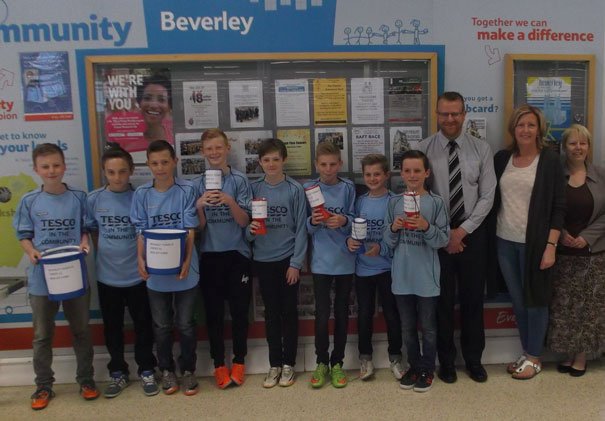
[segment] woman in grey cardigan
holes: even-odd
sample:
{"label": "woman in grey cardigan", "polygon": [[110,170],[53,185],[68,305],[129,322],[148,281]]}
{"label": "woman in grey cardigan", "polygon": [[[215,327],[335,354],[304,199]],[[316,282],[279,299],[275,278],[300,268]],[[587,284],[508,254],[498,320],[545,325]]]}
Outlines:
{"label": "woman in grey cardigan", "polygon": [[521,356],[506,368],[514,379],[531,379],[541,371],[541,357],[549,319],[549,306],[552,295],[552,286],[550,278],[551,268],[555,262],[555,253],[565,215],[564,174],[558,154],[545,146],[546,123],[542,112],[534,107],[525,104],[514,111],[509,121],[508,129],[513,139],[512,145],[507,149],[499,151],[494,158],[495,169],[498,182],[492,213],[497,217],[496,240],[498,262],[510,294],[523,350]]}
{"label": "woman in grey cardigan", "polygon": [[586,370],[586,352],[600,352],[605,349],[605,169],[593,165],[587,161],[591,140],[591,133],[582,125],[573,125],[563,133],[562,140],[565,157],[567,212],[557,251],[556,263],[553,269],[554,295],[551,305],[551,318],[548,337],[548,347],[554,351],[567,354],[567,359],[558,365],[558,371],[576,377],[582,376]]}

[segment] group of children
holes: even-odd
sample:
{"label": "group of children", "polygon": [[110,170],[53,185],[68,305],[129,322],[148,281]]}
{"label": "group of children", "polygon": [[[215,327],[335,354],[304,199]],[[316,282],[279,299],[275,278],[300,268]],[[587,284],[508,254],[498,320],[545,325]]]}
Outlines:
{"label": "group of children", "polygon": [[[134,190],[129,183],[134,167],[131,155],[119,148],[108,148],[101,160],[107,185],[88,194],[73,189],[61,182],[66,168],[62,150],[54,144],[40,144],[33,152],[34,171],[42,178],[42,187],[23,196],[14,219],[14,229],[32,264],[29,269],[29,292],[34,328],[34,368],[37,388],[32,397],[32,409],[43,409],[54,395],[51,364],[54,318],[61,303],[74,339],[78,381],[83,399],[96,399],[100,394],[93,379],[93,351],[88,326],[89,294],[60,302],[50,300],[39,261],[42,251],[58,246],[73,245],[88,253],[90,232],[95,243],[99,298],[110,361],[108,365],[111,379],[104,396],[115,397],[129,384],[129,369],[124,357],[124,311],[127,306],[135,327],[135,359],[144,393],[151,396],[162,390],[169,395],[180,389],[192,396],[199,390],[195,374],[197,338],[193,315],[199,286],[202,292],[215,379],[219,389],[244,383],[252,273],[258,278],[264,305],[270,368],[262,385],[267,388],[294,384],[298,342],[298,294],[300,274],[309,247],[315,302],[315,343],[317,366],[311,378],[311,387],[320,388],[327,382],[338,388],[348,385],[342,368],[347,340],[349,301],[354,275],[358,301],[360,377],[367,380],[373,373],[371,336],[377,289],[386,319],[391,369],[403,389],[428,390],[432,385],[436,348],[436,298],[439,294],[439,265],[437,249],[447,244],[450,231],[444,201],[424,188],[430,172],[427,157],[419,151],[407,151],[402,158],[401,175],[408,191],[415,192],[418,213],[406,215],[403,196],[394,194],[385,187],[390,175],[388,161],[383,155],[368,155],[362,160],[363,178],[369,192],[356,198],[354,183],[337,175],[343,166],[339,148],[328,142],[318,144],[314,155],[318,178],[301,185],[283,172],[288,153],[283,141],[268,138],[259,148],[259,161],[265,175],[251,184],[244,174],[228,166],[229,141],[222,131],[212,128],[201,135],[201,151],[211,169],[222,171],[221,189],[209,187],[205,175],[189,182],[174,176],[177,160],[173,147],[162,139],[149,143],[146,160],[154,179]],[[184,260],[178,275],[158,275],[146,271],[144,230],[165,228],[186,230]],[[229,306],[232,322],[233,358],[229,365],[225,361],[224,327],[225,300]],[[268,217],[264,223],[250,218],[252,198],[264,198],[268,204]],[[310,208],[304,190],[319,185],[325,201],[323,207]],[[367,221],[367,239],[362,241],[351,238],[351,225],[357,216]],[[54,220],[68,221],[59,237],[45,229]],[[173,328],[179,332],[178,380],[173,350]],[[329,354],[329,320],[332,306],[335,318],[333,349]],[[201,233],[199,261],[194,243],[196,232]],[[409,368],[402,361],[402,341],[406,345]],[[422,327],[422,352],[418,340],[417,323]],[[156,366],[160,370],[159,383],[155,373]],[[152,350],[155,341],[157,361]]]}

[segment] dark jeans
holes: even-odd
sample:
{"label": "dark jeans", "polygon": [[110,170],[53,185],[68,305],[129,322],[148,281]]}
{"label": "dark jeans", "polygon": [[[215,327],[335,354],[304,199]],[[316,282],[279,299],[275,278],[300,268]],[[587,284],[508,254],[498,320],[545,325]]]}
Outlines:
{"label": "dark jeans", "polygon": [[373,349],[372,345],[373,323],[373,319],[375,311],[376,291],[378,291],[379,299],[382,307],[387,329],[388,347],[389,357],[390,361],[400,361],[402,356],[401,352],[402,344],[401,327],[399,315],[395,298],[391,291],[391,273],[388,271],[376,275],[364,277],[360,276],[355,276],[355,283],[358,306],[358,348],[361,359],[372,359]]}
{"label": "dark jeans", "polygon": [[234,363],[244,364],[247,351],[247,340],[249,321],[249,310],[251,295],[250,260],[236,251],[202,253],[200,261],[200,286],[202,290],[205,306],[211,357],[216,368],[225,364],[224,325],[225,299],[228,303],[232,320],[233,358]]}
{"label": "dark jeans", "polygon": [[33,343],[33,366],[36,377],[35,382],[37,386],[47,386],[51,387],[55,380],[52,368],[53,353],[52,348],[55,326],[55,318],[61,304],[72,335],[73,345],[77,365],[76,372],[76,381],[80,384],[92,381],[94,376],[93,359],[94,354],[89,327],[89,317],[90,289],[87,289],[86,294],[76,298],[65,300],[61,302],[49,300],[47,296],[28,295],[32,312],[34,336]]}
{"label": "dark jeans", "polygon": [[147,288],[145,282],[129,287],[116,287],[97,282],[100,307],[104,325],[104,333],[105,343],[110,355],[110,361],[107,366],[109,372],[121,371],[129,375],[128,365],[124,358],[124,313],[127,306],[134,326],[135,336],[135,360],[138,366],[138,375],[143,371],[153,370],[157,363],[156,359],[153,353],[153,334],[152,321]]}
{"label": "dark jeans", "polygon": [[173,333],[175,324],[179,333],[180,345],[180,355],[178,359],[178,363],[181,373],[185,371],[194,372],[196,367],[196,353],[197,341],[193,313],[198,289],[195,287],[188,290],[172,292],[159,292],[148,289],[149,301],[152,313],[154,334],[157,347],[158,365],[160,370],[175,371],[175,364],[173,356]]}
{"label": "dark jeans", "polygon": [[[315,346],[317,359],[317,363],[323,363],[329,365],[342,364],[344,357],[347,336],[349,305],[350,294],[352,287],[353,274],[343,275],[335,275],[313,274],[313,279],[315,303]],[[335,285],[334,310],[334,345],[331,356],[329,353],[329,323],[331,304],[330,292],[333,283]]]}
{"label": "dark jeans", "polygon": [[298,298],[299,282],[289,286],[286,281],[286,273],[289,267],[290,257],[276,262],[254,262],[254,270],[259,280],[260,290],[265,308],[265,321],[266,337],[269,348],[269,359],[271,367],[280,367],[284,364],[294,366],[296,362],[296,358],[298,342]]}
{"label": "dark jeans", "polygon": [[[427,371],[433,373],[435,369],[435,364],[437,340],[437,319],[436,314],[438,297],[422,297],[414,295],[395,295],[401,319],[402,333],[404,343],[406,346],[409,365],[414,372]],[[420,350],[420,346],[418,334],[418,323],[422,331],[422,353]]]}
{"label": "dark jeans", "polygon": [[460,305],[461,349],[463,357],[467,365],[480,364],[485,344],[485,338],[483,318],[483,309],[485,282],[487,271],[487,229],[482,225],[471,234],[467,235],[463,241],[466,246],[463,252],[456,254],[449,254],[443,250],[439,250],[439,255],[441,270],[440,282],[441,292],[439,297],[437,314],[438,320],[438,339],[437,344],[439,360],[441,365],[454,365],[456,357],[456,348],[454,342],[454,334],[455,324],[454,311],[457,295]]}

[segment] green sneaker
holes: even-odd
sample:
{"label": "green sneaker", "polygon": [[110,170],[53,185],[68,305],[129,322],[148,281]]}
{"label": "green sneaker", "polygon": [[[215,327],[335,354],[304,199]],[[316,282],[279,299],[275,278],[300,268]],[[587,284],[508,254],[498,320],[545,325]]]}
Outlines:
{"label": "green sneaker", "polygon": [[342,368],[342,364],[337,364],[332,367],[331,372],[331,382],[334,387],[338,388],[342,388],[346,386],[348,382],[346,375]]}
{"label": "green sneaker", "polygon": [[329,375],[329,370],[327,364],[319,363],[314,371],[310,382],[313,388],[321,388],[326,382],[326,380]]}

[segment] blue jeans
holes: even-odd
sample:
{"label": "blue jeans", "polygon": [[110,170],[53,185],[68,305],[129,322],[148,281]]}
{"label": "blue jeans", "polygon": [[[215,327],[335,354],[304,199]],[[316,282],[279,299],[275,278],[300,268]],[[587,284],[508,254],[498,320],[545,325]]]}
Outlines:
{"label": "blue jeans", "polygon": [[549,320],[549,311],[548,307],[526,307],[524,301],[523,285],[524,281],[525,263],[525,244],[510,241],[497,237],[497,251],[499,264],[510,295],[523,349],[527,354],[533,357],[540,357],[542,353]]}
{"label": "blue jeans", "polygon": [[180,343],[180,354],[178,361],[181,372],[187,371],[194,372],[196,367],[196,353],[197,341],[193,313],[198,290],[197,286],[188,290],[172,292],[159,292],[148,289],[149,300],[153,322],[153,328],[157,348],[158,366],[161,371],[166,370],[175,371],[175,363],[173,357],[173,332],[175,323],[179,333]]}
{"label": "blue jeans", "polygon": [[[437,318],[436,314],[438,297],[423,297],[415,295],[395,295],[398,309],[401,320],[402,333],[403,341],[407,350],[408,362],[411,368],[415,372],[428,371],[433,373],[435,369],[435,361],[437,350]],[[422,332],[422,352],[421,354],[418,333],[418,321]]]}

